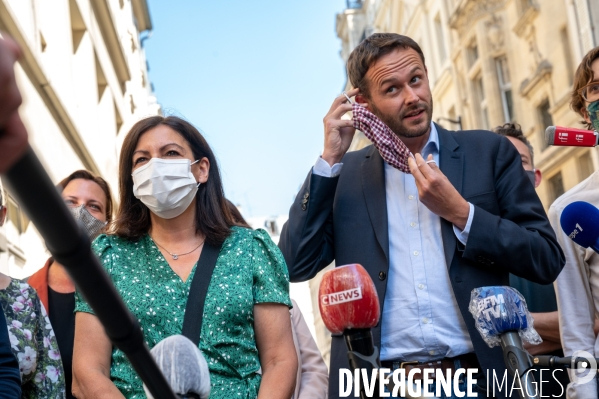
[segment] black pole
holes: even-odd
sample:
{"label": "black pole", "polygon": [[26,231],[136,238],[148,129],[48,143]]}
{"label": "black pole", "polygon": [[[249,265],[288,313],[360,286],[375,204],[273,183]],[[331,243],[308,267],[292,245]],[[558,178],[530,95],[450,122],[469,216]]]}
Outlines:
{"label": "black pole", "polygon": [[11,192],[44,239],[47,247],[54,259],[64,266],[80,291],[93,310],[105,329],[106,333],[116,347],[124,352],[140,377],[155,398],[177,399],[175,395],[154,360],[144,341],[143,333],[136,319],[127,309],[97,257],[92,251],[88,236],[72,217],[63,200],[33,151],[30,147],[23,157],[4,174],[3,180]]}

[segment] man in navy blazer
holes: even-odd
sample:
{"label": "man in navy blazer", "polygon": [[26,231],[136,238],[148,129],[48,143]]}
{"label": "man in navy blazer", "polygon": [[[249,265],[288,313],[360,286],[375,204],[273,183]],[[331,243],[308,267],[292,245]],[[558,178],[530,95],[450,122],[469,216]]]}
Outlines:
{"label": "man in navy blazer", "polygon": [[[290,210],[289,219],[283,229],[279,245],[288,264],[291,281],[307,281],[334,260],[337,265],[359,263],[365,267],[374,281],[381,303],[381,322],[372,330],[375,343],[380,349],[382,365],[391,368],[405,367],[407,374],[411,369],[438,368],[451,370],[476,367],[490,377],[493,370],[501,380],[505,370],[501,349],[488,347],[482,339],[468,310],[471,291],[479,286],[509,285],[509,272],[538,283],[549,284],[555,280],[564,265],[564,258],[540,201],[522,168],[519,154],[506,138],[487,131],[448,131],[432,122],[432,98],[423,54],[418,44],[405,35],[379,33],[366,38],[352,53],[348,61],[348,74],[354,89],[346,93],[379,117],[407,146],[415,156],[408,160],[410,173],[405,173],[386,163],[374,146],[347,153],[355,131],[352,122],[341,117],[352,108],[344,96],[337,97],[325,119],[325,150],[309,174]],[[329,398],[339,398],[339,368],[350,368],[342,336],[332,336]],[[504,386],[503,392],[489,393],[488,397],[510,397]],[[479,386],[485,387],[486,381],[479,380]],[[480,390],[479,397],[488,396]]]}

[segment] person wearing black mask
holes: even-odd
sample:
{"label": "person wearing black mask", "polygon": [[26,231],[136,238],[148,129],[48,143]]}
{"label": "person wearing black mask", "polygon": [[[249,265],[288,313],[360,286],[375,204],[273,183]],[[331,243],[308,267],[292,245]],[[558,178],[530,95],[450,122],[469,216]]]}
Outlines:
{"label": "person wearing black mask", "polygon": [[[533,355],[544,355],[563,356],[562,348],[559,333],[559,323],[557,301],[553,285],[541,285],[517,276],[510,274],[510,286],[514,287],[524,296],[528,309],[534,318],[534,327],[544,341],[538,345],[525,344],[526,349]],[[506,137],[515,147],[522,158],[522,165],[532,184],[536,188],[541,184],[542,176],[542,171],[534,167],[534,153],[532,145],[524,135],[519,124],[507,123],[502,126],[498,126],[493,130],[498,134]],[[566,385],[570,382],[566,369],[559,369],[553,376],[548,372],[543,372],[543,395],[548,395],[557,398],[566,398]],[[541,377],[537,371],[535,375],[536,381],[541,382]]]}
{"label": "person wearing black mask", "polygon": [[[44,266],[27,280],[28,284],[36,290],[41,301],[46,309],[55,332],[64,368],[66,388],[66,399],[74,398],[71,393],[72,377],[72,359],[74,340],[74,330],[75,286],[64,267],[53,259],[49,258]],[[102,231],[112,218],[113,202],[110,188],[105,180],[85,170],[77,170],[61,181],[57,186],[72,215],[84,226],[92,242]]]}

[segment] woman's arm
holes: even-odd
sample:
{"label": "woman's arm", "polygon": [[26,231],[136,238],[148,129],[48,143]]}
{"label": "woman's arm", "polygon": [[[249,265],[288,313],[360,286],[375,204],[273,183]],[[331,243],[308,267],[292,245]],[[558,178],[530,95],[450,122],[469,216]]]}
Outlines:
{"label": "woman's arm", "polygon": [[77,312],[76,316],[73,358],[73,384],[72,389],[73,395],[79,399],[90,398],[98,399],[105,398],[125,398],[110,380],[110,371],[112,348],[111,342],[104,332],[104,328],[95,315],[83,312]]}
{"label": "woman's arm", "polygon": [[297,365],[297,358],[292,336],[290,319],[288,306],[276,303],[259,303],[254,306],[254,325],[256,340],[262,371],[262,379],[257,399],[268,399],[273,398],[289,399],[293,394],[296,381]]}

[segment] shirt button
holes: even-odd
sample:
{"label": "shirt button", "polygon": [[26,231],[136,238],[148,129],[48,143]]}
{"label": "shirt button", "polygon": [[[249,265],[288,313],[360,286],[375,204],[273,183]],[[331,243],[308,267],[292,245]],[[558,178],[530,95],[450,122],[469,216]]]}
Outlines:
{"label": "shirt button", "polygon": [[414,251],[413,254],[414,256],[418,256],[419,255],[419,251]]}
{"label": "shirt button", "polygon": [[424,288],[424,285],[422,284],[418,284],[418,288],[421,290],[425,289]]}
{"label": "shirt button", "polygon": [[429,353],[431,355],[435,355],[435,351],[434,350],[430,350]]}
{"label": "shirt button", "polygon": [[415,227],[416,225],[416,223],[415,222],[411,222],[410,225],[411,227]]}
{"label": "shirt button", "polygon": [[409,195],[408,198],[409,200],[413,200],[414,198],[414,196],[413,195]]}
{"label": "shirt button", "polygon": [[428,324],[429,323],[429,319],[425,317],[422,319],[422,321],[424,324]]}

